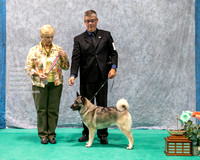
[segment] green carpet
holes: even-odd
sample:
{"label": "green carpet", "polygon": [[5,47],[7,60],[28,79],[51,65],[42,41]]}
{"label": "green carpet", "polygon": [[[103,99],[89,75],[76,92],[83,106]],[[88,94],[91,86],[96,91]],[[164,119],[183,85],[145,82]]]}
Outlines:
{"label": "green carpet", "polygon": [[85,148],[85,142],[80,143],[77,139],[81,136],[82,128],[58,128],[56,131],[57,135],[56,139],[58,144],[49,144],[45,145],[41,144],[36,129],[0,129],[0,160],[65,160],[97,160],[101,159],[106,160],[167,160],[189,160],[196,159],[199,157],[191,156],[188,157],[184,156],[166,156],[164,152],[165,144],[164,137],[167,137],[168,135],[167,131],[163,130],[132,130],[134,138],[134,150],[126,150],[126,148],[128,141],[119,129],[109,129],[109,137],[108,135],[109,144],[105,145],[100,144],[99,140],[96,135],[93,144],[91,148]]}

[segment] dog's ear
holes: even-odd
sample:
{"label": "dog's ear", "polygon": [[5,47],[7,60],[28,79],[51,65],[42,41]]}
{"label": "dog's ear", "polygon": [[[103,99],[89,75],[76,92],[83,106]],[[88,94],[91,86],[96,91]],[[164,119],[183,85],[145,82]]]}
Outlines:
{"label": "dog's ear", "polygon": [[77,97],[81,95],[77,92],[76,95],[77,93]]}
{"label": "dog's ear", "polygon": [[83,103],[84,105],[86,100],[85,98],[85,96],[84,98],[82,95],[81,100]]}

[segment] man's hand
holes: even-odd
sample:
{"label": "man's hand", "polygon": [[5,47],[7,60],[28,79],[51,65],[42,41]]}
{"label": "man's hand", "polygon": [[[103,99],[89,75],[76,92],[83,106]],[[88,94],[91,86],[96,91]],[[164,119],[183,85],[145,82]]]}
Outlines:
{"label": "man's hand", "polygon": [[116,75],[116,70],[115,69],[111,69],[108,74],[108,78],[111,79],[113,79]]}
{"label": "man's hand", "polygon": [[74,83],[75,77],[73,76],[71,76],[68,81],[68,82],[70,86],[74,85]]}

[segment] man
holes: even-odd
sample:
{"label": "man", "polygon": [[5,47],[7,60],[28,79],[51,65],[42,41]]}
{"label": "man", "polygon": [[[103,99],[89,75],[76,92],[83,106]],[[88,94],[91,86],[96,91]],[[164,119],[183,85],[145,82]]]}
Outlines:
{"label": "man", "polygon": [[[91,98],[91,102],[94,103],[94,99],[93,97],[97,92],[101,88],[97,95],[95,96],[97,105],[107,107],[107,95],[108,85],[107,78],[113,79],[116,75],[116,71],[118,59],[118,55],[116,50],[114,44],[111,34],[107,31],[97,29],[98,18],[96,12],[93,10],[89,10],[84,13],[84,21],[87,30],[83,33],[79,35],[74,38],[74,45],[72,59],[71,72],[71,76],[68,81],[69,85],[73,85],[76,77],[78,76],[78,70],[80,67],[80,92],[82,96],[84,96],[90,100]],[[97,134],[100,139],[100,144],[107,144],[108,142],[107,138],[108,134],[106,127],[105,129],[97,130]],[[83,124],[84,129],[82,133],[82,137],[78,139],[80,143],[88,140],[89,131],[87,127]]]}

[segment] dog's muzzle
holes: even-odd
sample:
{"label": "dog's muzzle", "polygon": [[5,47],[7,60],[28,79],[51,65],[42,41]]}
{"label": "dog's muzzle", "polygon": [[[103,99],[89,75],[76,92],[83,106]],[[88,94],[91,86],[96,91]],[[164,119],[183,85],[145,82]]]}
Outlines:
{"label": "dog's muzzle", "polygon": [[71,105],[70,107],[73,111],[74,106],[75,105]]}

